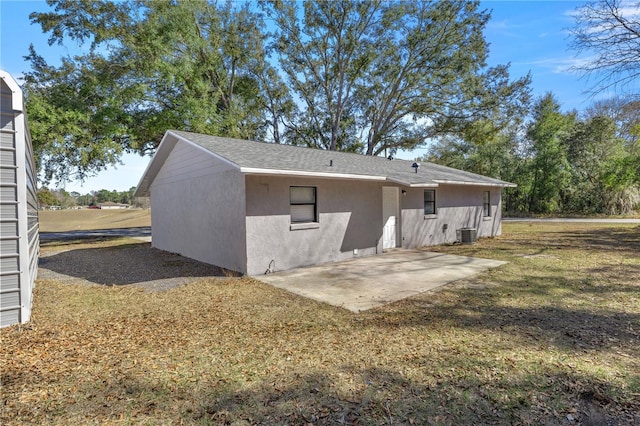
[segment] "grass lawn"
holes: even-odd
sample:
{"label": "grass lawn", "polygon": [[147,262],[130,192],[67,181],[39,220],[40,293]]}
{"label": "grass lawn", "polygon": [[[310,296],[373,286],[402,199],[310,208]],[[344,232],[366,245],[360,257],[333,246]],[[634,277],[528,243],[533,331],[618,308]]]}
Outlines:
{"label": "grass lawn", "polygon": [[90,209],[70,210],[47,210],[39,211],[39,223],[41,232],[62,232],[78,230],[87,230],[140,227],[151,226],[151,217],[150,210],[146,209],[124,209],[120,210],[100,209]]}
{"label": "grass lawn", "polygon": [[[131,286],[107,286],[39,279],[31,323],[1,330],[2,424],[359,424],[458,424],[559,424],[571,425],[640,424],[640,227],[636,225],[505,223],[502,237],[482,240],[474,246],[442,246],[436,251],[506,260],[509,264],[432,292],[359,314],[304,299],[247,278],[207,278],[166,291],[152,292]],[[117,250],[132,239],[48,246],[42,250]]]}

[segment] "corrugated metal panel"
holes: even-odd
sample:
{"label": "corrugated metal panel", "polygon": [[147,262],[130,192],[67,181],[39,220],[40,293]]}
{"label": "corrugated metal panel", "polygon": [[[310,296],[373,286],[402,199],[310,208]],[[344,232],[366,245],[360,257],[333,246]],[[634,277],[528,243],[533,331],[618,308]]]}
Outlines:
{"label": "corrugated metal panel", "polygon": [[34,217],[28,216],[27,221],[27,223],[28,229],[32,229],[36,227],[38,223],[38,217]]}
{"label": "corrugated metal panel", "polygon": [[16,238],[9,238],[11,239],[6,239],[0,240],[0,253],[17,253],[18,251],[18,239]]}
{"label": "corrugated metal panel", "polygon": [[17,204],[0,204],[0,219],[4,220],[5,219],[18,219],[18,208]]}
{"label": "corrugated metal panel", "polygon": [[19,274],[17,273],[12,274],[2,275],[0,281],[0,291],[3,292],[10,290],[19,290]]}
{"label": "corrugated metal panel", "polygon": [[32,252],[30,256],[29,273],[32,278],[31,289],[35,288],[35,278],[37,277],[39,252],[39,242],[32,247]]}
{"label": "corrugated metal panel", "polygon": [[0,269],[2,276],[2,283],[0,287],[0,323],[2,327],[30,320],[34,284],[37,273],[37,266],[39,251],[37,185],[37,178],[31,141],[21,90],[13,78],[1,69],[0,89],[2,93],[2,103],[0,115],[0,172],[2,176],[2,183],[0,187],[0,237]]}
{"label": "corrugated metal panel", "polygon": [[0,270],[4,272],[19,271],[19,261],[17,252],[15,256],[8,257],[4,257],[0,258]]}
{"label": "corrugated metal panel", "polygon": [[35,187],[35,183],[33,182],[29,179],[27,179],[27,183],[26,181],[27,187],[26,187],[28,194],[27,193],[28,197],[30,194],[28,193],[35,193],[36,191]]}
{"label": "corrugated metal panel", "polygon": [[10,186],[1,186],[0,189],[0,202],[15,201],[17,201],[17,198],[16,187]]}
{"label": "corrugated metal panel", "polygon": [[16,308],[18,309],[13,309],[9,311],[0,312],[0,327],[4,327],[15,324],[19,322],[20,314],[20,309]]}
{"label": "corrugated metal panel", "polygon": [[28,238],[30,242],[34,240],[38,237],[38,228],[36,227],[31,227],[29,231]]}
{"label": "corrugated metal panel", "polygon": [[1,132],[0,135],[0,148],[4,148],[13,149],[15,148],[15,140],[14,133],[12,132]]}
{"label": "corrugated metal panel", "polygon": [[0,310],[11,309],[20,306],[20,295],[19,291],[11,291],[0,294]]}
{"label": "corrugated metal panel", "polygon": [[0,168],[0,182],[11,182],[15,183],[16,181],[16,172],[15,168],[11,167],[2,167],[4,168]]}
{"label": "corrugated metal panel", "polygon": [[[30,259],[31,258],[37,265],[39,254],[39,244],[31,244],[29,248]],[[34,238],[38,235],[37,232],[33,232]],[[33,231],[38,231],[35,227]],[[31,231],[30,234],[32,233]]]}
{"label": "corrugated metal panel", "polygon": [[[13,114],[8,114],[4,112],[3,112],[1,113],[0,114],[0,129],[9,131],[14,130],[14,118]],[[3,99],[3,103],[2,101],[3,106],[5,104],[4,100],[4,96]],[[10,100],[9,102],[9,106],[11,104]]]}
{"label": "corrugated metal panel", "polygon": [[0,237],[14,237],[18,235],[18,225],[17,221],[15,222],[4,222],[0,223]]}
{"label": "corrugated metal panel", "polygon": [[2,149],[4,150],[0,150],[0,165],[3,166],[13,166],[16,164],[15,159],[15,152],[12,150],[6,150]]}

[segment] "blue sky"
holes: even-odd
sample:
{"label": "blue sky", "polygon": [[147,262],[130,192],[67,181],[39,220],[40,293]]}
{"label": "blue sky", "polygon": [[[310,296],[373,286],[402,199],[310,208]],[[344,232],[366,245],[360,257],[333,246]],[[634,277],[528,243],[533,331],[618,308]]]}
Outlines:
{"label": "blue sky", "polygon": [[[514,79],[531,72],[533,94],[537,97],[550,91],[556,96],[564,110],[583,110],[594,101],[585,93],[589,88],[589,82],[570,70],[571,66],[587,57],[578,57],[568,48],[570,41],[568,30],[573,24],[571,14],[584,1],[482,1],[481,7],[492,10],[492,17],[485,31],[485,37],[490,44],[489,65],[511,63],[510,74]],[[23,58],[28,52],[29,43],[34,44],[36,51],[50,63],[56,64],[61,56],[69,54],[73,55],[79,47],[72,43],[63,47],[55,46],[49,47],[47,43],[48,35],[43,34],[39,25],[31,25],[29,18],[30,12],[50,10],[45,1],[28,1],[0,0],[0,67],[18,79],[30,66]],[[68,182],[65,186],[67,191],[86,192],[103,189],[124,191],[137,184],[149,161],[149,157],[130,154],[123,156],[123,163],[83,182]],[[423,153],[423,150],[400,154],[401,158],[411,159]]]}

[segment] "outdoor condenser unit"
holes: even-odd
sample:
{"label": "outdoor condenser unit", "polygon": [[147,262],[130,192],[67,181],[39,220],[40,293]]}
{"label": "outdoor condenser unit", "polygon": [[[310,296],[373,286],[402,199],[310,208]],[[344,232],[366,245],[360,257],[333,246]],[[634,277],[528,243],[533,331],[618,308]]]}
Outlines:
{"label": "outdoor condenser unit", "polygon": [[473,244],[477,242],[477,229],[475,228],[461,228],[459,231],[460,235],[459,240],[462,244]]}

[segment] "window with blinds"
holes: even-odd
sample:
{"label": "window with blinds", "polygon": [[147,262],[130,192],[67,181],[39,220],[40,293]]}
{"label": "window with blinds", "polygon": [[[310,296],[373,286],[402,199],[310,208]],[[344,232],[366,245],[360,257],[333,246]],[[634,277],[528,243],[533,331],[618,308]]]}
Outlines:
{"label": "window with blinds", "polygon": [[483,216],[486,217],[490,217],[491,215],[490,195],[490,191],[485,191],[483,194]]}
{"label": "window with blinds", "polygon": [[436,215],[436,190],[424,190],[424,215]]}
{"label": "window with blinds", "polygon": [[304,223],[317,222],[316,187],[291,186],[290,189],[290,201],[291,223]]}

